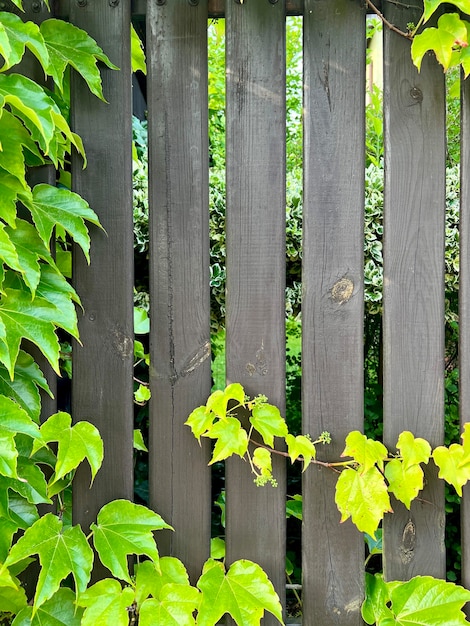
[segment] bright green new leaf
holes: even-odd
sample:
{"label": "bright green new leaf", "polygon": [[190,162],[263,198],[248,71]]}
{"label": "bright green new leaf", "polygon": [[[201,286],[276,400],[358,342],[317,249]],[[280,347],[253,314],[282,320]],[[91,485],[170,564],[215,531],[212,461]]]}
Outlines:
{"label": "bright green new leaf", "polygon": [[[10,237],[6,226],[0,221],[0,262],[2,262],[19,273],[23,273],[23,268],[21,267],[17,249]],[[3,281],[4,275],[2,278],[2,283]]]}
{"label": "bright green new leaf", "polygon": [[[93,481],[102,463],[103,457],[103,442],[96,427],[88,422],[81,421],[72,426],[70,414],[63,412],[58,412],[47,419],[40,428],[43,440],[47,443],[58,442],[57,459],[54,476],[51,480],[51,484],[57,482],[69,472],[77,468],[84,459],[88,460],[91,470],[91,477]],[[39,450],[40,445],[35,445],[33,451]]]}
{"label": "bright green new leaf", "polygon": [[462,488],[470,478],[470,455],[461,444],[453,444],[448,448],[440,446],[433,450],[433,457],[434,461],[439,468],[439,477],[448,483],[453,485],[459,495],[462,496]]}
{"label": "bright green new leaf", "polygon": [[218,622],[225,613],[229,613],[239,626],[258,626],[266,610],[272,613],[282,625],[283,624],[281,604],[272,584],[260,566],[248,560],[235,561],[226,574],[223,564],[217,561],[210,560],[204,565],[203,573],[197,584],[202,593],[202,599],[197,619],[197,626],[212,626]]}
{"label": "bright green new leaf", "polygon": [[[5,289],[4,295],[0,300],[0,360],[6,367],[12,379],[15,365],[18,355],[21,342],[23,338],[28,339],[38,347],[47,359],[55,371],[59,374],[59,357],[60,347],[55,331],[54,319],[57,315],[56,307],[41,298],[37,297],[32,302],[30,293],[17,289]],[[2,326],[4,330],[2,337]]]}
{"label": "bright green new leaf", "polygon": [[300,457],[302,457],[304,463],[302,471],[305,471],[312,459],[316,459],[316,449],[314,444],[307,436],[303,435],[294,436],[289,434],[284,438],[288,447],[288,453],[292,463]]}
{"label": "bright green new leaf", "polygon": [[44,184],[34,186],[31,202],[27,198],[25,203],[31,214],[39,234],[46,246],[49,246],[50,240],[54,226],[58,224],[65,230],[82,249],[89,262],[90,239],[84,219],[98,226],[99,221],[95,213],[79,195],[66,189],[60,189]]}
{"label": "bright green new leaf", "polygon": [[462,610],[463,606],[470,601],[470,591],[451,583],[428,576],[418,576],[405,583],[387,583],[391,601],[391,610],[395,619],[394,623],[409,626],[462,626],[468,623]]}
{"label": "bright green new leaf", "polygon": [[414,37],[411,48],[411,53],[414,64],[420,71],[422,60],[428,51],[433,50],[439,63],[447,70],[451,64],[454,46],[467,43],[467,30],[464,23],[457,14],[445,14],[439,19],[437,28],[431,27],[427,28],[421,33]]}
{"label": "bright green new leaf", "polygon": [[77,318],[74,303],[80,304],[80,299],[72,286],[61,274],[54,266],[41,264],[41,274],[36,293],[44,300],[55,306],[55,312],[53,322],[62,328],[73,337],[78,340],[79,336],[77,324]]}
{"label": "bright green new leaf", "polygon": [[137,450],[145,452],[148,452],[148,449],[145,444],[142,433],[140,429],[134,429],[133,434],[133,447],[136,451]]}
{"label": "bright green new leaf", "polygon": [[211,428],[216,418],[215,414],[205,406],[200,406],[192,411],[185,423],[185,425],[189,426],[195,438],[200,442],[200,437],[208,432]]}
{"label": "bright green new leaf", "polygon": [[93,561],[93,553],[80,526],[70,527],[64,530],[61,519],[54,515],[49,513],[42,517],[26,531],[12,547],[3,566],[8,567],[28,557],[38,553],[41,566],[34,599],[33,613],[57,591],[61,581],[72,573],[78,593],[84,593],[90,578]]}
{"label": "bright green new leaf", "polygon": [[181,561],[174,557],[163,557],[159,559],[158,567],[153,561],[145,561],[138,564],[136,573],[135,588],[135,598],[138,609],[147,597],[152,596],[159,600],[162,589],[170,583],[189,586],[189,578],[185,566]]}
{"label": "bright green new leaf", "polygon": [[45,153],[48,153],[50,143],[54,134],[55,125],[52,118],[51,111],[59,112],[56,104],[36,82],[18,74],[0,74],[0,108],[4,108],[7,103],[12,107],[12,112],[22,120],[31,133],[39,132],[37,139]]}
{"label": "bright green new leaf", "polygon": [[399,436],[397,444],[397,448],[400,452],[405,469],[409,468],[410,466],[425,463],[427,464],[431,455],[431,446],[425,439],[419,438],[415,438],[411,432],[407,431],[403,431]]}
{"label": "bright green new leaf", "polygon": [[98,60],[111,69],[118,69],[109,59],[103,51],[87,33],[70,23],[55,19],[48,19],[41,24],[40,29],[49,53],[50,61],[48,71],[61,91],[63,90],[64,73],[68,65],[72,66],[86,81],[91,92],[99,98],[104,100],[100,73],[97,64]]}
{"label": "bright green new leaf", "polygon": [[144,50],[143,45],[133,25],[131,23],[131,68],[133,72],[141,71],[144,75],[147,73],[146,64],[145,54]]}
{"label": "bright green new leaf", "polygon": [[438,8],[444,4],[452,4],[460,9],[465,13],[470,14],[470,0],[424,0],[424,20],[427,21]]}
{"label": "bright green new leaf", "polygon": [[14,478],[0,477],[0,488],[6,491],[10,489],[19,494],[29,502],[33,504],[48,503],[50,504],[51,502],[47,494],[47,486],[44,475],[40,468],[30,459],[19,456],[17,463],[17,474],[18,478]]}
{"label": "bright green new leaf", "polygon": [[264,404],[254,406],[250,420],[250,422],[253,426],[261,435],[265,444],[271,447],[274,447],[274,436],[285,438],[288,433],[287,425],[278,408],[265,402]]}
{"label": "bright green new leaf", "polygon": [[211,538],[210,549],[210,557],[213,559],[218,559],[220,560],[225,558],[226,554],[226,547],[225,540],[220,537]]}
{"label": "bright green new leaf", "polygon": [[410,509],[411,501],[415,499],[420,491],[423,489],[424,473],[420,465],[411,465],[407,467],[400,459],[394,459],[386,465],[385,472],[385,476],[389,484],[389,491],[394,494],[397,499],[404,503],[407,508]]}
{"label": "bright green new leaf", "polygon": [[151,396],[151,392],[149,386],[143,384],[139,384],[138,388],[134,392],[134,401],[138,404],[145,404],[149,400]]}
{"label": "bright green new leaf", "polygon": [[100,581],[92,586],[79,596],[78,601],[78,605],[86,608],[81,622],[81,626],[95,626],[99,625],[128,626],[129,622],[129,615],[128,608],[133,604],[134,598],[134,593],[132,588],[128,587],[122,588],[120,583],[116,580],[108,578]]}
{"label": "bright green new leaf", "polygon": [[97,518],[97,524],[92,524],[93,537],[94,545],[99,555],[101,561],[112,573],[115,577],[131,583],[131,578],[129,574],[127,556],[134,554],[138,555],[145,554],[157,564],[159,557],[152,531],[171,528],[159,515],[145,507],[125,500],[116,500],[104,506],[100,511]]}
{"label": "bright green new leaf", "polygon": [[358,431],[353,431],[345,438],[346,446],[341,456],[344,457],[351,457],[361,466],[360,471],[365,474],[376,464],[379,468],[383,470],[384,462],[388,455],[387,449],[381,442],[370,439]]}
{"label": "bright green new leaf", "polygon": [[140,307],[134,307],[134,334],[148,334],[150,329],[150,322],[148,314],[146,310]]}
{"label": "bright green new leaf", "polygon": [[139,617],[139,626],[174,626],[194,626],[195,623],[193,615],[194,611],[198,608],[200,600],[200,594],[197,589],[188,585],[169,583],[164,586],[161,591],[158,599],[154,598],[150,598],[144,601],[142,605]]}
{"label": "bright green new leaf", "polygon": [[257,467],[260,471],[262,476],[271,477],[272,475],[272,463],[271,452],[264,448],[257,447],[254,451],[252,460],[255,467]]}
{"label": "bright green new leaf", "polygon": [[2,11],[0,14],[0,23],[7,38],[10,50],[7,56],[4,55],[4,64],[0,71],[4,71],[19,63],[22,59],[25,52],[26,47],[34,54],[41,64],[45,72],[49,64],[49,55],[42,36],[39,30],[38,25],[33,22],[29,21],[24,22],[20,17],[15,14],[10,12]]}
{"label": "bright green new leaf", "polygon": [[[372,575],[366,572],[365,600],[362,605],[361,610],[362,617],[365,622],[370,625],[377,624],[381,624],[385,620],[393,620],[393,614],[387,605],[389,601],[389,589],[383,578],[382,574]],[[390,624],[395,623],[391,621]]]}
{"label": "bright green new leaf", "polygon": [[335,502],[341,514],[341,523],[351,517],[352,521],[361,532],[365,532],[374,537],[379,524],[385,513],[392,511],[388,492],[383,476],[376,467],[372,467],[366,472],[359,473],[350,467],[342,471],[337,482],[335,496]]}
{"label": "bright green new leaf", "polygon": [[217,421],[208,432],[203,435],[216,440],[210,464],[223,460],[229,457],[233,454],[243,457],[247,451],[248,445],[248,437],[247,432],[243,429],[239,420],[232,417],[227,417],[226,419]]}
{"label": "bright green new leaf", "polygon": [[218,390],[214,391],[207,400],[206,407],[214,413],[218,417],[225,420],[227,413],[227,405],[232,400],[241,406],[245,406],[245,395],[244,388],[238,383],[232,383],[226,387],[224,391]]}
{"label": "bright green new leaf", "polygon": [[17,616],[13,622],[15,626],[81,626],[83,610],[75,606],[75,595],[71,589],[62,587],[34,613],[33,607],[29,606],[23,609]]}

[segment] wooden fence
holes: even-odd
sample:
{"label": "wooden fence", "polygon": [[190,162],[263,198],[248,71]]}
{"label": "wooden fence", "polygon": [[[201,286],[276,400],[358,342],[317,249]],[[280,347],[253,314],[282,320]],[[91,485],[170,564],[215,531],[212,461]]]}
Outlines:
{"label": "wooden fence", "polygon": [[[207,17],[226,17],[227,299],[227,380],[242,383],[251,396],[262,392],[283,409],[285,402],[285,13],[303,15],[304,44],[303,337],[303,431],[317,434],[326,429],[334,435],[328,458],[338,458],[348,431],[363,428],[363,291],[365,8],[362,0],[234,0],[149,0],[147,7],[129,0],[76,0],[56,6],[56,12],[90,32],[121,71],[102,70],[107,105],[95,99],[78,79],[72,86],[72,128],[84,138],[89,165],[73,164],[73,186],[97,212],[107,233],[93,229],[91,267],[78,254],[73,269],[74,283],[83,301],[80,329],[83,346],[74,345],[72,411],[75,420],[89,419],[97,425],[105,439],[105,463],[90,491],[87,471],[74,489],[74,519],[87,527],[107,500],[133,496],[133,273],[130,20],[146,17],[148,77],[151,335],[150,503],[176,531],[158,536],[160,552],[180,556],[195,579],[210,551],[211,479],[208,447],[199,448],[184,422],[192,409],[206,401],[211,389],[209,277]],[[404,428],[428,439],[434,447],[444,440],[444,327],[445,101],[444,77],[435,60],[427,57],[419,74],[410,61],[409,42],[384,29],[385,198],[384,219],[384,440],[392,448]],[[303,479],[303,625],[308,626],[359,625],[363,595],[364,539],[349,521],[341,525],[334,501],[334,473],[311,467]],[[226,465],[227,561],[243,557],[258,561],[267,571],[282,598],[285,590],[285,466],[277,463],[278,489],[255,487],[246,464],[232,459]],[[444,490],[430,471],[422,500],[413,504],[410,512],[396,503],[384,526],[385,574],[390,579],[406,579],[419,573],[445,577]],[[462,421],[470,404],[470,218],[469,83],[462,91],[462,168],[460,240],[460,356]],[[464,498],[462,522],[463,583],[469,586],[470,512]],[[383,11],[391,22],[404,27],[417,16],[402,3],[383,2]],[[27,16],[41,19],[39,2],[27,0]]]}

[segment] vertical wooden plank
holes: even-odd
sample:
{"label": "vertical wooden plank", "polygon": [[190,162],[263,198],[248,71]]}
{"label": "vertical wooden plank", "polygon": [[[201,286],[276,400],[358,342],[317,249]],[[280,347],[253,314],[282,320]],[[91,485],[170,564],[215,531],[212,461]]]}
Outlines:
{"label": "vertical wooden plank", "polygon": [[[228,382],[241,382],[250,396],[262,393],[283,412],[285,403],[285,7],[284,1],[273,4],[266,0],[241,4],[231,0],[226,4],[227,144],[227,303],[226,324],[227,338],[226,353]],[[285,462],[276,458],[272,468],[279,483],[277,488],[255,486],[248,466],[236,458],[226,464],[226,535],[228,561],[246,557],[258,562],[267,572],[281,598],[285,596]],[[265,624],[275,623],[274,617],[265,616]]]}
{"label": "vertical wooden plank", "polygon": [[161,552],[179,557],[188,567],[193,581],[200,575],[202,564],[209,555],[210,535],[210,503],[211,493],[208,446],[200,449],[185,422],[193,408],[205,403],[210,392],[210,319],[209,274],[207,80],[207,0],[196,3],[180,0],[164,3],[152,1],[148,3],[147,24],[149,132],[149,195],[151,262],[150,273],[151,305],[151,379],[152,399],[150,411],[150,503],[176,531],[158,534]]}
{"label": "vertical wooden plank", "polygon": [[[400,432],[408,430],[427,439],[433,447],[442,443],[444,427],[444,245],[445,223],[445,97],[443,72],[432,57],[425,58],[419,75],[411,60],[409,42],[384,28],[384,76],[385,172],[384,224],[384,443],[393,450]],[[405,580],[415,575],[426,574],[443,577],[445,572],[444,527],[444,487],[433,467],[428,473],[422,500],[414,503],[409,511],[397,502],[391,503],[395,513],[386,517],[384,523],[384,570],[387,580]],[[391,22],[405,29],[408,22],[417,21],[419,13],[385,2],[384,10]]]}
{"label": "vertical wooden plank", "polygon": [[104,440],[105,460],[91,490],[88,468],[83,468],[75,485],[73,504],[74,521],[87,528],[94,519],[101,506],[114,498],[133,498],[133,261],[131,119],[130,0],[96,0],[92,2],[77,0],[70,6],[70,21],[90,33],[121,71],[113,71],[101,66],[104,93],[109,105],[91,95],[80,77],[72,76],[72,129],[83,137],[89,166],[83,171],[81,159],[74,159],[72,166],[73,188],[85,198],[98,215],[106,232],[91,227],[91,265],[87,266],[80,249],[74,254],[73,283],[82,299],[83,315],[78,319],[82,346],[75,344],[73,350],[72,411],[74,420],[88,419],[98,427]]}
{"label": "vertical wooden plank", "polygon": [[[315,438],[323,431],[329,431],[333,437],[332,445],[321,449],[322,458],[337,459],[344,448],[344,440],[349,431],[363,428],[363,251],[364,171],[365,17],[362,3],[345,0],[305,0],[304,22],[304,218],[302,330],[303,336],[303,430]],[[362,624],[360,609],[363,596],[364,539],[350,522],[340,525],[340,516],[333,499],[337,475],[330,470],[310,468],[304,475],[302,544],[303,548],[303,625],[315,626]]]}
{"label": "vertical wooden plank", "polygon": [[[462,429],[465,423],[470,422],[470,271],[470,159],[470,82],[462,79],[461,88],[461,160],[460,219],[459,227],[460,245],[459,307],[459,345],[460,407],[460,421]],[[464,489],[461,504],[461,519],[462,583],[466,588],[470,588],[470,486],[466,485]]]}

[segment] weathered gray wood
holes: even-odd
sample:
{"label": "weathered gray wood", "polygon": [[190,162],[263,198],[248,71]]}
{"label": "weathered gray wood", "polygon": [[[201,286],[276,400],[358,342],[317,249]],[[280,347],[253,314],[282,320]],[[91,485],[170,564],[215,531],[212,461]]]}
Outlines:
{"label": "weathered gray wood", "polygon": [[[393,450],[400,432],[408,430],[427,439],[433,447],[443,442],[444,416],[444,278],[445,170],[445,122],[444,77],[434,58],[425,58],[419,75],[411,61],[409,41],[385,29],[384,108],[385,126],[384,267],[384,443]],[[435,470],[430,468],[421,500],[414,503],[410,511],[397,502],[392,503],[394,514],[386,517],[384,524],[384,572],[388,580],[405,580],[417,574],[426,574],[443,577],[445,572],[444,527],[444,485],[436,479]],[[417,14],[386,2],[384,9],[391,22],[406,28],[406,22],[417,21]]]}
{"label": "weathered gray wood", "polygon": [[97,213],[107,233],[92,227],[91,266],[87,265],[80,250],[74,255],[73,282],[83,302],[83,314],[79,314],[79,326],[83,347],[75,343],[73,350],[72,413],[75,421],[85,419],[94,423],[100,431],[104,441],[105,457],[103,466],[91,490],[89,470],[84,467],[75,482],[73,505],[74,520],[86,529],[94,519],[101,506],[114,498],[133,498],[133,269],[131,111],[130,30],[130,0],[111,2],[99,0],[88,3],[84,1],[71,4],[70,21],[90,33],[121,71],[115,71],[102,67],[103,89],[108,105],[91,95],[81,78],[75,76],[72,85],[72,126],[83,138],[89,166],[83,171],[81,159],[74,159],[72,166],[73,189],[82,195]]}
{"label": "weathered gray wood", "polygon": [[[461,98],[461,155],[460,220],[459,225],[460,247],[459,307],[459,333],[460,419],[462,430],[465,423],[470,422],[470,255],[470,123],[470,82],[465,79],[462,83]],[[461,521],[462,583],[466,588],[470,588],[470,488],[468,484],[464,489],[461,504]]]}
{"label": "weathered gray wood", "polygon": [[[306,0],[304,19],[304,218],[302,328],[303,340],[302,374],[303,378],[303,430],[315,438],[324,430],[333,434],[332,444],[318,452],[324,460],[337,459],[343,450],[345,437],[351,430],[363,430],[363,257],[364,157],[365,13],[361,3],[348,0]],[[363,597],[364,540],[350,521],[340,525],[340,516],[333,499],[337,475],[330,470],[310,468],[304,475],[302,544],[303,552],[303,624],[308,626],[353,625],[362,624],[360,608]]]}
{"label": "weathered gray wood", "polygon": [[153,1],[149,3],[147,18],[149,137],[149,196],[151,260],[150,275],[151,303],[151,386],[153,397],[150,410],[150,503],[176,531],[158,534],[160,551],[179,557],[188,567],[193,581],[200,575],[202,564],[209,555],[211,492],[208,447],[200,448],[184,422],[194,408],[205,403],[210,392],[210,339],[208,203],[207,62],[207,0],[195,6],[185,0],[174,0],[162,6]]}
{"label": "weathered gray wood", "polygon": [[[285,12],[284,1],[274,5],[263,0],[244,4],[229,2],[226,7],[227,137],[227,307],[226,322],[227,338],[226,353],[228,382],[241,382],[250,396],[264,394],[283,411],[285,403],[285,135]],[[227,497],[226,520],[227,557],[229,562],[239,558],[248,558],[260,563],[268,574],[282,599],[285,591],[285,462],[276,458],[272,466],[279,484],[277,488],[256,488],[248,465],[238,459],[228,460],[226,475]],[[275,623],[274,617],[265,616],[265,624]]]}

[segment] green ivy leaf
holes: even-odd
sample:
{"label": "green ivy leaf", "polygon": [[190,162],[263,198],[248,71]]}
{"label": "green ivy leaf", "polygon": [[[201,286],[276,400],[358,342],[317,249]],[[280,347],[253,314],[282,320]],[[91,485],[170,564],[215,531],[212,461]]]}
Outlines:
{"label": "green ivy leaf", "polygon": [[193,615],[194,611],[198,608],[200,600],[200,594],[198,590],[188,585],[182,585],[173,583],[169,583],[162,589],[158,599],[154,598],[148,598],[143,602],[139,616],[139,622],[140,626],[153,626],[157,624],[160,626],[194,626],[195,623]]}
{"label": "green ivy leaf", "polygon": [[272,477],[272,462],[271,453],[268,449],[258,447],[254,451],[252,460],[255,467],[257,467],[260,471],[262,476],[268,477]]}
{"label": "green ivy leaf", "polygon": [[431,455],[431,446],[425,439],[419,438],[415,438],[411,432],[407,431],[403,431],[399,436],[397,444],[397,448],[400,452],[405,469],[418,464],[423,463],[427,464]]}
{"label": "green ivy leaf", "polygon": [[1,451],[0,460],[0,475],[16,478],[17,474],[17,460],[18,454],[15,443],[15,437],[14,433],[9,432],[0,427],[0,447]]}
{"label": "green ivy leaf", "polygon": [[241,560],[234,562],[226,574],[223,564],[217,561],[209,560],[204,567],[202,575],[197,584],[202,593],[202,599],[197,619],[197,626],[212,626],[218,622],[225,613],[229,613],[239,626],[258,626],[266,610],[272,613],[282,625],[282,608],[278,597],[266,574],[259,565],[247,560]]}
{"label": "green ivy leaf", "polygon": [[465,13],[470,14],[470,0],[424,0],[424,20],[427,22],[432,15],[441,5],[446,4],[452,4],[460,9]]}
{"label": "green ivy leaf", "polygon": [[34,54],[46,71],[49,64],[49,57],[48,52],[38,26],[34,22],[28,21],[24,22],[20,17],[10,12],[2,11],[0,14],[0,24],[7,38],[9,49],[9,53],[4,58],[4,64],[0,71],[4,71],[19,63],[22,59],[25,52],[26,47]]}
{"label": "green ivy leaf", "polygon": [[144,554],[157,563],[159,558],[157,547],[152,532],[161,529],[172,529],[159,515],[143,506],[124,500],[116,500],[104,506],[100,511],[97,518],[97,524],[92,524],[93,540],[101,561],[112,573],[115,577],[131,583],[128,567],[127,556],[133,554]]}
{"label": "green ivy leaf", "polygon": [[389,491],[410,510],[411,501],[415,499],[420,491],[423,489],[424,473],[420,465],[412,465],[408,467],[399,459],[393,459],[386,465],[385,472],[385,476],[389,483]]}
{"label": "green ivy leaf", "polygon": [[[25,178],[25,163],[24,148],[26,148],[38,157],[40,156],[36,144],[20,120],[8,111],[4,109],[0,118],[0,135],[1,139],[0,162],[0,167],[16,178],[23,189],[27,189],[27,184]],[[14,226],[14,221],[8,218],[8,214],[5,218],[2,212],[2,218],[6,220],[11,226]],[[6,15],[2,11],[1,15]]]}
{"label": "green ivy leaf", "polygon": [[288,453],[292,463],[300,457],[302,457],[304,463],[302,471],[305,471],[312,459],[316,459],[316,449],[314,444],[307,436],[303,435],[294,436],[289,434],[284,438],[288,447]]}
{"label": "green ivy leaf", "polygon": [[14,225],[16,218],[17,201],[20,194],[24,197],[31,196],[30,191],[24,189],[24,181],[20,181],[17,177],[10,174],[3,168],[0,168],[0,193],[2,200],[2,219],[10,225]]}
{"label": "green ivy leaf", "polygon": [[6,492],[9,488],[19,494],[29,502],[33,504],[48,503],[52,503],[47,494],[47,485],[44,475],[39,467],[31,459],[19,456],[17,463],[17,478],[0,477],[0,487]]}
{"label": "green ivy leaf", "polygon": [[353,431],[345,438],[346,446],[341,456],[344,457],[351,457],[361,466],[359,471],[366,473],[376,465],[382,470],[384,466],[384,462],[388,455],[387,449],[381,442],[370,439],[358,431]]}
{"label": "green ivy leaf", "polygon": [[22,272],[22,276],[24,281],[30,290],[33,297],[36,295],[36,289],[39,283],[41,275],[41,269],[39,261],[43,260],[52,265],[55,265],[49,250],[38,235],[36,230],[32,224],[23,220],[18,219],[14,228],[8,227],[6,233],[15,248],[18,260],[17,268]]}
{"label": "green ivy leaf", "polygon": [[80,626],[82,623],[82,618],[83,610],[75,606],[75,596],[72,590],[64,587],[60,589],[35,612],[31,606],[26,607],[18,614],[13,622],[14,626]]}
{"label": "green ivy leaf", "polygon": [[35,554],[39,555],[41,569],[38,579],[34,600],[33,611],[33,616],[38,608],[54,595],[59,588],[60,582],[72,573],[75,582],[77,593],[84,593],[90,578],[93,561],[93,553],[82,531],[79,526],[71,527],[64,530],[61,520],[53,514],[49,513],[42,517],[26,531],[12,547],[6,559],[3,567],[7,567]]}
{"label": "green ivy leaf", "polygon": [[394,618],[394,623],[410,626],[458,626],[468,624],[464,614],[461,610],[465,603],[470,602],[470,591],[451,583],[428,576],[418,576],[405,583],[388,583],[392,611]]}
{"label": "green ivy leaf", "polygon": [[133,447],[136,451],[137,450],[145,452],[148,452],[148,449],[145,444],[142,433],[140,429],[134,429],[133,434]]}
{"label": "green ivy leaf", "polygon": [[44,183],[34,186],[32,200],[22,198],[30,212],[39,234],[46,246],[49,246],[53,229],[58,223],[82,249],[89,262],[89,256],[90,239],[84,219],[96,225],[100,226],[97,216],[87,203],[77,194],[66,189],[53,187]]}
{"label": "green ivy leaf", "polygon": [[12,379],[15,365],[18,356],[20,344],[23,338],[28,339],[38,347],[47,359],[55,371],[59,374],[59,359],[60,346],[55,332],[54,320],[57,315],[56,307],[39,297],[32,300],[30,293],[19,289],[4,289],[4,295],[0,300],[0,360],[6,367]]}
{"label": "green ivy leaf", "polygon": [[47,382],[38,366],[30,355],[20,350],[15,367],[13,381],[9,376],[8,372],[4,366],[0,364],[0,394],[14,400],[30,417],[34,421],[38,424],[41,407],[41,401],[39,387],[51,395]]}
{"label": "green ivy leaf", "polygon": [[[14,615],[18,614],[22,609],[27,607],[28,601],[24,589],[20,586],[16,589],[10,587],[6,587],[0,584],[0,602],[1,612],[10,613]],[[30,612],[32,610],[30,606],[29,608]]]}
{"label": "green ivy leaf", "polygon": [[112,624],[115,626],[128,626],[129,622],[129,614],[128,609],[132,604],[134,600],[134,593],[131,587],[122,588],[120,583],[116,580],[112,579],[105,579],[100,581],[92,586],[79,596],[78,601],[78,605],[86,608],[81,622],[81,626],[95,626],[99,624]]}
{"label": "green ivy leaf", "polygon": [[225,388],[225,390],[215,390],[209,397],[206,404],[206,408],[214,413],[218,418],[225,419],[227,415],[227,409],[228,403],[232,400],[241,406],[245,406],[245,395],[244,388],[238,383],[232,383]]}
{"label": "green ivy leaf", "polygon": [[[102,463],[103,457],[103,443],[98,430],[95,426],[85,421],[81,421],[72,426],[71,416],[64,412],[58,412],[47,419],[42,425],[40,429],[43,441],[47,443],[58,442],[57,461],[54,475],[50,481],[51,485],[63,478],[67,473],[77,468],[84,459],[88,460],[91,470],[91,477],[93,481]],[[33,447],[33,454],[40,448],[41,442]]]}
{"label": "green ivy leaf", "polygon": [[437,59],[444,69],[447,70],[451,64],[454,45],[467,44],[467,29],[465,24],[457,13],[446,13],[439,18],[437,24],[437,28],[431,27],[427,28],[421,33],[415,36],[411,45],[411,56],[416,67],[420,70],[422,61],[425,55],[429,50],[433,51]]}
{"label": "green ivy leaf", "polygon": [[[38,140],[43,151],[47,154],[49,150],[49,146],[54,134],[55,125],[52,118],[52,110],[59,112],[55,103],[38,84],[24,76],[13,74],[0,74],[0,108],[3,109],[7,103],[12,107],[12,112],[22,120],[34,138]],[[36,130],[39,136],[33,136]]]}
{"label": "green ivy leaf", "polygon": [[193,410],[184,424],[190,427],[195,438],[200,442],[200,437],[210,430],[216,418],[215,414],[205,406],[200,406]]}
{"label": "green ivy leaf", "polygon": [[145,51],[144,50],[143,45],[133,25],[131,23],[131,67],[133,72],[141,71],[145,76],[147,72],[146,67]]}
{"label": "green ivy leaf", "polygon": [[149,400],[151,396],[151,392],[149,386],[143,384],[139,384],[138,388],[134,392],[134,401],[138,404],[145,404]]}
{"label": "green ivy leaf", "polygon": [[[388,585],[384,582],[382,574],[372,575],[366,572],[365,599],[362,605],[361,610],[362,617],[365,622],[370,625],[377,624],[381,624],[386,620],[393,620],[393,615],[388,606],[390,599]],[[390,625],[395,622],[390,621]]]}
{"label": "green ivy leaf", "polygon": [[350,517],[358,529],[374,537],[379,524],[385,513],[392,511],[388,492],[383,476],[376,467],[372,467],[365,472],[361,472],[348,468],[342,471],[336,484],[335,501],[341,514],[341,522],[345,521]]}
{"label": "green ivy leaf", "polygon": [[159,598],[163,588],[170,583],[189,586],[189,578],[184,564],[178,559],[174,557],[161,557],[158,563],[158,567],[153,561],[145,561],[138,564],[136,572],[135,591],[135,598],[138,609],[147,597],[152,596],[157,599]]}
{"label": "green ivy leaf", "polygon": [[118,69],[109,59],[103,51],[97,44],[86,32],[71,24],[62,20],[50,19],[45,21],[40,25],[40,30],[48,50],[51,60],[48,71],[61,91],[63,91],[63,80],[66,68],[69,64],[85,79],[91,92],[99,98],[104,101],[100,72],[97,65],[98,60],[111,69]]}
{"label": "green ivy leaf", "polygon": [[1,429],[4,431],[8,431],[12,434],[22,433],[36,439],[41,439],[40,431],[38,426],[31,418],[18,404],[8,397],[0,394],[0,415],[2,416],[1,425]]}
{"label": "green ivy leaf", "polygon": [[217,421],[208,432],[203,435],[216,440],[210,464],[223,460],[234,454],[243,457],[247,450],[248,446],[248,437],[245,429],[243,429],[239,420],[232,417],[227,417],[226,419]]}
{"label": "green ivy leaf", "polygon": [[278,408],[272,405],[265,403],[254,406],[250,420],[250,422],[253,426],[261,435],[265,444],[271,447],[274,447],[274,437],[286,437],[288,433],[287,425]]}

